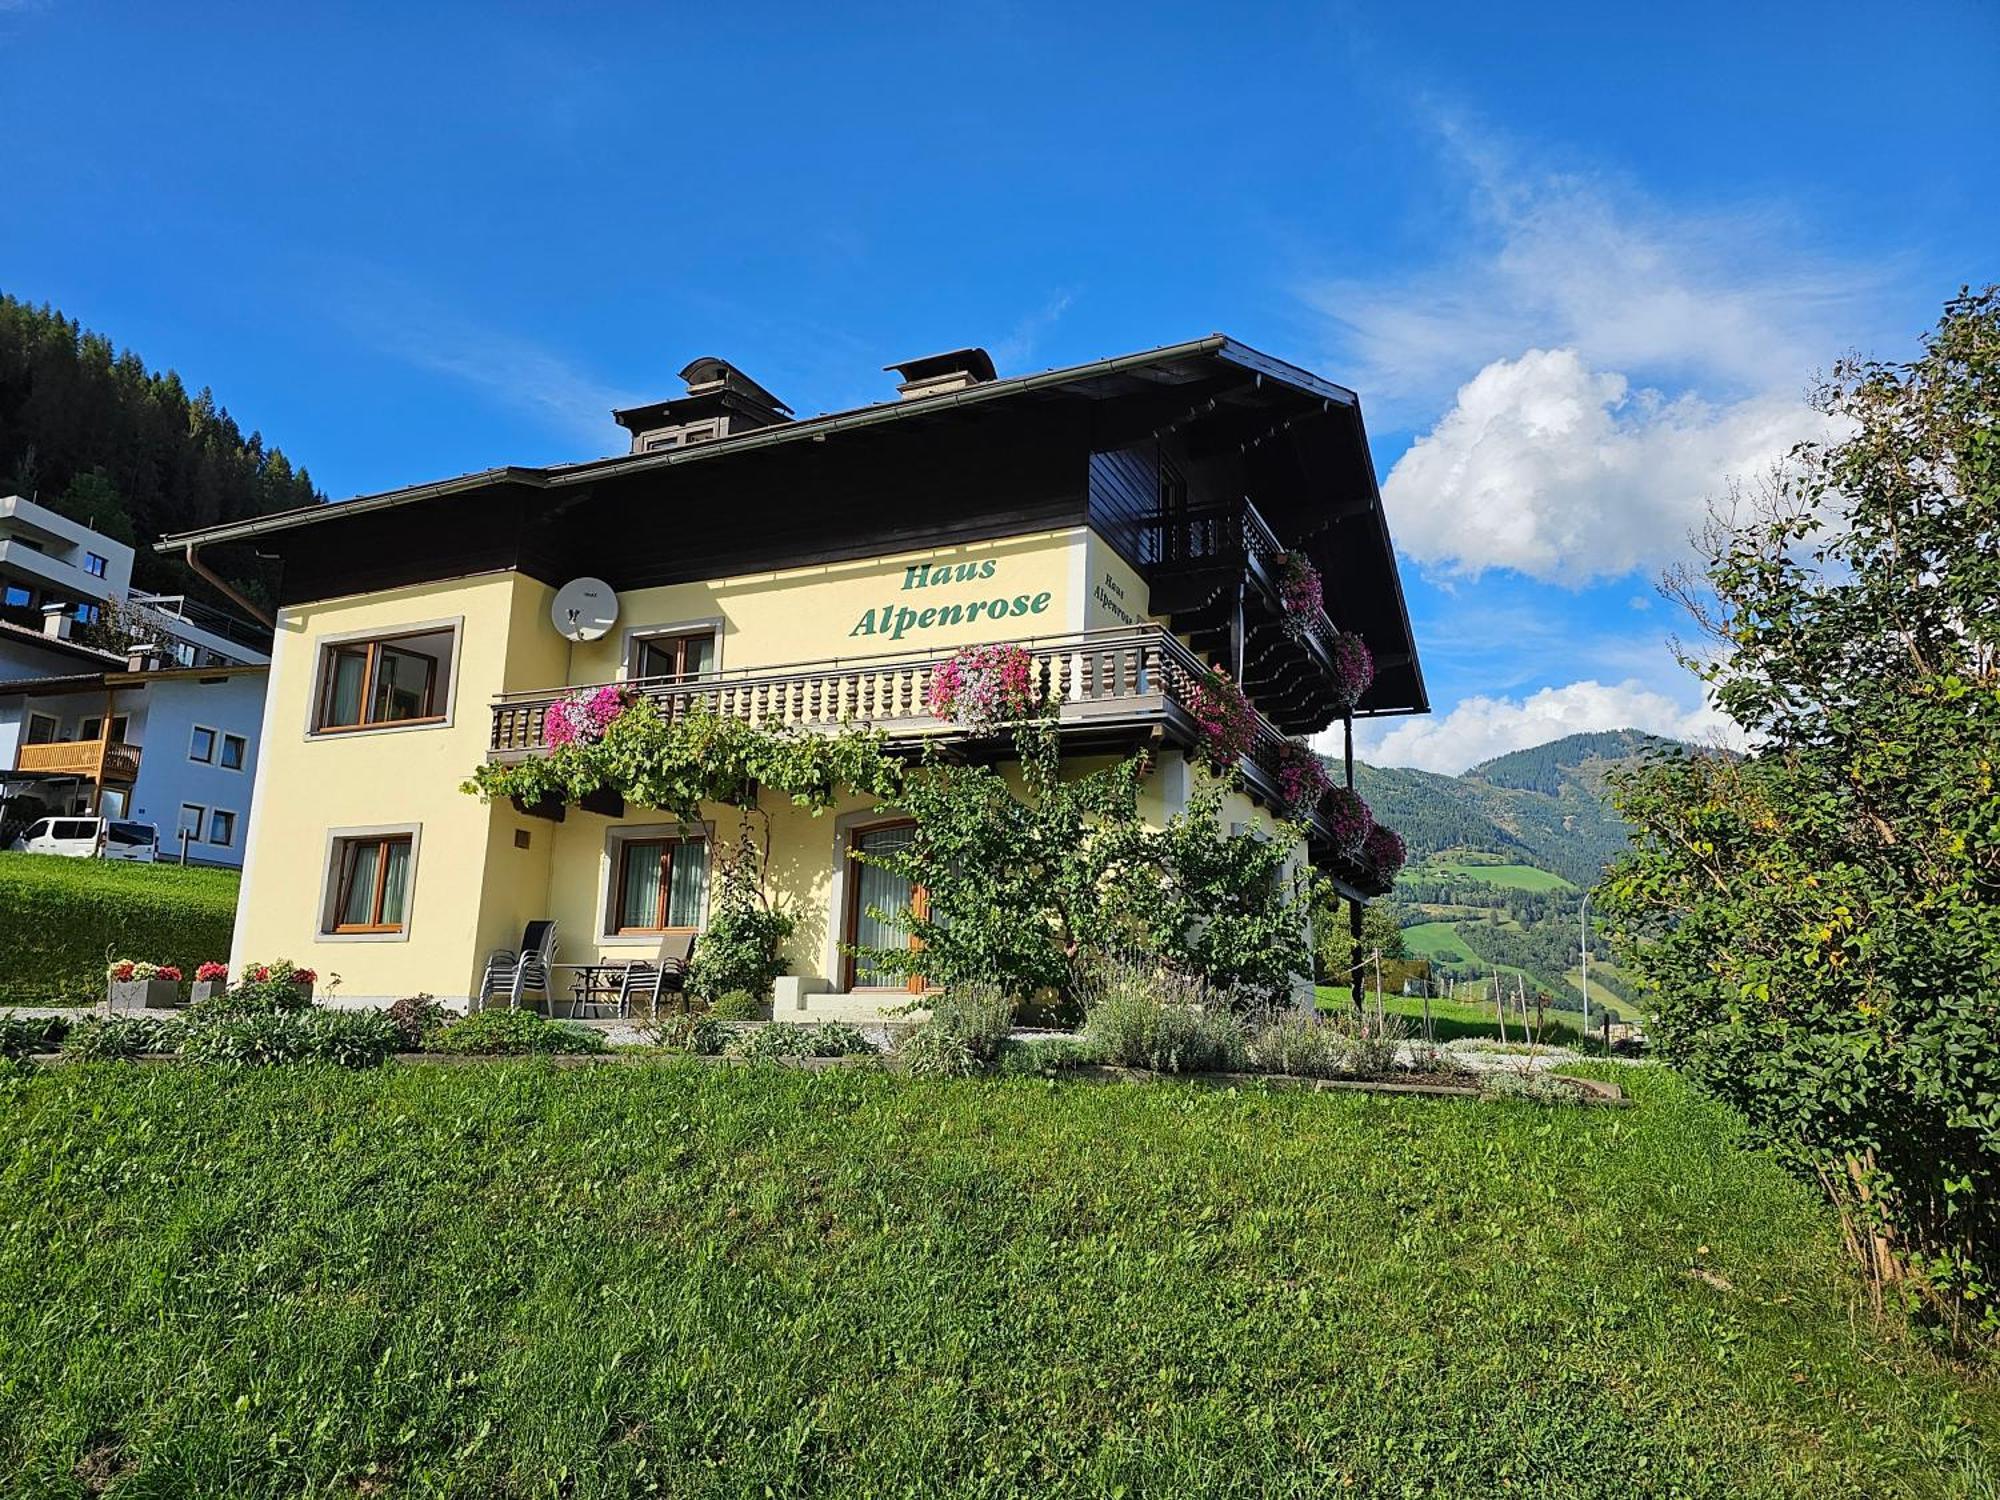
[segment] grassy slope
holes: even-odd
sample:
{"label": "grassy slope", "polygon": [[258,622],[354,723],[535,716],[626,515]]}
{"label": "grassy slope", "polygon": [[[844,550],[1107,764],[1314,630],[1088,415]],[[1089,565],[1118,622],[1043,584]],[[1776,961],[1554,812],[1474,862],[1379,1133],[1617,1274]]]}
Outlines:
{"label": "grassy slope", "polygon": [[0,1005],[101,1002],[107,949],[119,957],[178,964],[189,978],[200,961],[227,959],[240,879],[235,870],[0,852]]}
{"label": "grassy slope", "polygon": [[1485,863],[1461,859],[1439,858],[1428,861],[1413,872],[1419,880],[1427,874],[1466,877],[1495,887],[1536,892],[1576,889],[1572,883],[1556,873],[1531,865],[1516,863]]}
{"label": "grassy slope", "polygon": [[1418,924],[1403,929],[1403,937],[1408,950],[1413,956],[1460,963],[1480,962],[1479,958],[1464,942],[1451,922],[1438,921]]}
{"label": "grassy slope", "polygon": [[572,1071],[516,1063],[490,1068],[394,1067],[363,1075],[76,1067],[0,1087],[0,1493],[75,1494],[74,1473],[125,1473],[139,1494],[940,1494],[1947,1495],[1991,1486],[1973,1425],[2000,1423],[2000,1399],[1853,1315],[1855,1292],[1819,1204],[1760,1158],[1731,1149],[1728,1120],[1659,1069],[1623,1072],[1638,1109],[1552,1112],[1531,1105],[1006,1081],[917,1084],[887,1076],[655,1067]]}
{"label": "grassy slope", "polygon": [[[1433,998],[1428,1005],[1432,1039],[1440,1043],[1472,1038],[1502,1040],[1491,1002],[1480,1005]],[[1540,1040],[1552,1045],[1575,1046],[1588,1051],[1594,1044],[1578,1034],[1579,1013],[1549,1011]],[[1386,994],[1381,1001],[1384,1011],[1411,1021],[1411,1035],[1420,1037],[1427,1006],[1422,998]],[[1349,986],[1317,986],[1317,1006],[1324,1013],[1351,1003]],[[1525,1039],[1522,1027],[1510,1009],[1504,1039],[1517,1042]],[[1376,1000],[1371,989],[1364,998],[1372,1009]]]}

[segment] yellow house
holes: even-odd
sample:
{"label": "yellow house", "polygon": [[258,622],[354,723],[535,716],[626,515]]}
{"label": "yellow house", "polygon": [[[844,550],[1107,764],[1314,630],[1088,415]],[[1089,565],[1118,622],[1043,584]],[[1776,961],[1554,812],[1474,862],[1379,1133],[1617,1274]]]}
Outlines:
{"label": "yellow house", "polygon": [[[977,349],[902,364],[897,400],[804,420],[723,360],[701,359],[685,368],[686,395],[614,414],[631,435],[628,454],[569,466],[500,469],[164,539],[200,570],[202,549],[245,542],[282,560],[282,581],[232,964],[283,955],[339,980],[341,998],[473,997],[489,951],[515,946],[530,919],[554,918],[561,964],[613,963],[651,955],[665,932],[701,929],[711,895],[714,850],[733,838],[738,812],[718,805],[692,824],[617,805],[562,809],[486,805],[459,789],[474,766],[544,753],[548,705],[584,686],[619,683],[676,713],[695,703],[767,724],[876,727],[900,746],[961,733],[926,710],[930,669],[968,643],[1020,643],[1059,693],[1064,757],[1097,758],[1153,746],[1146,814],[1163,820],[1186,802],[1199,735],[1193,692],[1211,666],[1230,671],[1257,710],[1255,741],[1223,815],[1247,835],[1276,828],[1284,748],[1355,715],[1425,712],[1428,706],[1355,395],[1219,335],[1148,352],[1004,380]],[[798,919],[777,1001],[782,1012],[875,988],[849,949],[879,940],[867,913],[908,899],[849,853],[899,836],[896,822],[858,795],[823,815],[770,805],[770,894]],[[1298,851],[1362,894],[1331,829],[1310,809]],[[1342,636],[1367,642],[1375,677],[1357,703],[1342,697]],[[1293,582],[1311,571],[1323,582],[1303,607]]]}

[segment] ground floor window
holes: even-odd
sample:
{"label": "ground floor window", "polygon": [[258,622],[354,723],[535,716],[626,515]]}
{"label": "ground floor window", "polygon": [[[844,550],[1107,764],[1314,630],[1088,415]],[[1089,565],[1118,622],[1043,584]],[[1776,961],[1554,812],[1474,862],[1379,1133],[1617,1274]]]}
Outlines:
{"label": "ground floor window", "polygon": [[614,881],[610,927],[619,936],[700,928],[705,904],[709,861],[708,841],[702,836],[630,837],[619,842]]}
{"label": "ground floor window", "polygon": [[208,842],[216,846],[227,847],[233,845],[236,815],[233,811],[221,809],[212,809],[210,815],[210,829]]}
{"label": "ground floor window", "polygon": [[340,837],[334,840],[334,886],[330,930],[336,933],[400,933],[405,929],[414,838],[408,833]]}

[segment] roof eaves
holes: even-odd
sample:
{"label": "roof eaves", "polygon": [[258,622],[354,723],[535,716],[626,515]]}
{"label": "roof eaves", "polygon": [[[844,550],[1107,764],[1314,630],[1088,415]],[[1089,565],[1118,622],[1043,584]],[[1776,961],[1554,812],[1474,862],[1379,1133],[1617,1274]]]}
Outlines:
{"label": "roof eaves", "polygon": [[[503,467],[438,482],[165,537],[154,544],[154,551],[165,553],[249,538],[331,519],[380,510],[509,481],[540,488],[588,483],[603,478],[651,471],[799,441],[822,439],[832,434],[981,403],[1169,361],[1220,352],[1233,344],[1224,335],[1212,334],[1198,339],[1141,352],[988,382],[929,397],[885,402],[857,409],[765,427],[693,447],[647,454],[623,455],[546,468]],[[1235,345],[1245,356],[1256,353]]]}

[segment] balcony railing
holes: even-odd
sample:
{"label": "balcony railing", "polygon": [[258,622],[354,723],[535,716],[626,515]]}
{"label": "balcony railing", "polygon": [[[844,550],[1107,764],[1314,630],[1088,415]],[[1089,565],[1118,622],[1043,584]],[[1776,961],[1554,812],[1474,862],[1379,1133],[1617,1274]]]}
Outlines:
{"label": "balcony railing", "polygon": [[20,745],[17,751],[16,766],[17,771],[75,775],[102,783],[132,783],[138,776],[141,747],[116,741],[82,740]]}
{"label": "balcony railing", "polygon": [[[669,720],[699,709],[766,727],[831,732],[850,727],[880,731],[898,748],[911,748],[927,740],[968,736],[963,727],[937,719],[927,708],[931,674],[957,647],[720,672],[696,680],[636,679],[614,685],[652,700]],[[1136,626],[1028,639],[1018,643],[1030,654],[1039,691],[1058,702],[1058,724],[1071,735],[1161,732],[1169,741],[1194,748],[1200,738],[1191,711],[1196,688],[1209,668],[1163,626]],[[547,708],[566,695],[595,690],[597,683],[501,695],[494,703],[488,759],[513,762],[543,750]],[[1284,737],[1259,715],[1254,745],[1241,766],[1251,793],[1274,804],[1278,801],[1279,748]]]}

